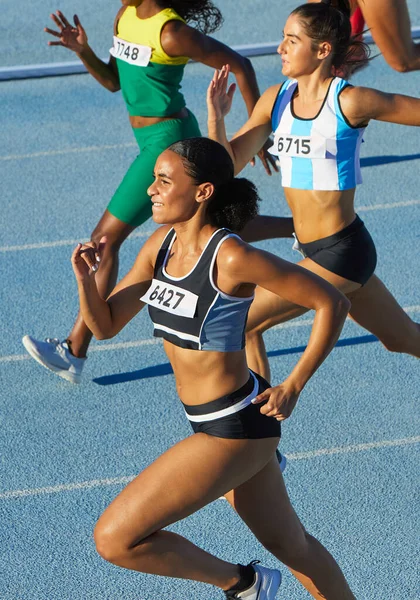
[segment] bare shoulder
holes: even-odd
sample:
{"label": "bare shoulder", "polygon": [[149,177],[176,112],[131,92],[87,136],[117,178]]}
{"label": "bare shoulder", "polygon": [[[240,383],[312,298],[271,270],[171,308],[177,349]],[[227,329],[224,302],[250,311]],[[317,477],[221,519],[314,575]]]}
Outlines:
{"label": "bare shoulder", "polygon": [[340,103],[343,113],[353,126],[359,126],[368,122],[374,112],[374,106],[378,99],[378,98],[382,93],[375,89],[359,86],[353,86],[349,85],[340,93]]}
{"label": "bare shoulder", "polygon": [[185,44],[194,40],[199,34],[199,32],[182,21],[178,20],[170,20],[164,24],[161,33],[160,42],[166,54],[174,57],[182,55],[186,51]]}
{"label": "bare shoulder", "polygon": [[269,87],[261,96],[260,101],[263,104],[270,107],[270,112],[273,105],[281,88],[283,84],[284,83],[280,83]]}
{"label": "bare shoulder", "polygon": [[147,244],[150,249],[155,249],[153,248],[159,249],[167,235],[172,228],[170,225],[163,225],[154,231],[147,240],[144,245],[145,247]]}
{"label": "bare shoulder", "polygon": [[226,274],[230,274],[232,275],[243,270],[246,265],[249,258],[256,250],[253,246],[243,241],[240,237],[235,235],[230,237],[224,241],[219,250],[217,257],[217,263],[218,267],[223,269]]}
{"label": "bare shoulder", "polygon": [[160,227],[154,232],[150,236],[145,242],[141,248],[137,256],[136,260],[136,264],[147,262],[151,265],[154,266],[159,250],[164,240],[171,228],[169,225],[165,225]]}

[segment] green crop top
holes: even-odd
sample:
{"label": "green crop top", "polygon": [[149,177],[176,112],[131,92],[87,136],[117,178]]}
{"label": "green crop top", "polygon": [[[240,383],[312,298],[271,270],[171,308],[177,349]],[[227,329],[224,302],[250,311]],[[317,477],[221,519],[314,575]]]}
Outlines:
{"label": "green crop top", "polygon": [[116,59],[122,93],[130,116],[151,116],[160,117],[169,116],[178,112],[185,106],[185,100],[180,90],[185,64],[189,61],[188,57],[170,57],[163,50],[160,40],[162,28],[169,21],[176,20],[185,22],[173,9],[168,8],[147,19],[138,19],[135,6],[128,6],[117,23],[117,28],[113,46],[110,51],[111,55]]}

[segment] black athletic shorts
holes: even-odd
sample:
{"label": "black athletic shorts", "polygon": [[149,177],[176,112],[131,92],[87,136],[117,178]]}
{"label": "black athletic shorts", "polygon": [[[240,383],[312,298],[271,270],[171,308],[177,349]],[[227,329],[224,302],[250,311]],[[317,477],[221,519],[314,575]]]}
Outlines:
{"label": "black athletic shorts", "polygon": [[281,437],[281,423],[274,418],[260,414],[260,410],[264,403],[252,405],[251,400],[266,389],[271,387],[267,381],[250,370],[250,377],[246,384],[234,392],[210,402],[196,406],[183,405],[187,416],[195,433],[202,432],[217,437],[233,439],[258,439],[272,437]]}
{"label": "black athletic shorts", "polygon": [[309,258],[326,269],[348,280],[364,285],[375,271],[377,260],[376,249],[372,239],[362,220],[357,215],[355,220],[348,226],[336,234],[305,244],[300,242],[297,238],[294,248],[300,251],[303,256]]}

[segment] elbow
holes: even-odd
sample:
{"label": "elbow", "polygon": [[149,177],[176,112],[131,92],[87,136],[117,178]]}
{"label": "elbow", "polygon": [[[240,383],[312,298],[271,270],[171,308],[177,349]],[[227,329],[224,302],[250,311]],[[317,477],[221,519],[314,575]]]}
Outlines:
{"label": "elbow", "polygon": [[251,60],[247,57],[243,57],[243,63],[242,61],[243,69],[243,70],[246,75],[247,76],[251,75],[255,75],[255,73]]}
{"label": "elbow", "polygon": [[408,61],[398,60],[396,61],[394,60],[387,63],[396,71],[401,73],[405,73],[411,71],[412,69],[411,65]]}
{"label": "elbow", "polygon": [[118,82],[110,82],[107,88],[110,92],[115,93],[121,90],[120,86]]}
{"label": "elbow", "polygon": [[413,51],[405,53],[397,54],[392,53],[388,55],[383,54],[388,65],[393,69],[398,72],[403,73],[409,72],[413,70],[418,69],[418,60],[416,56],[415,47],[413,43]]}
{"label": "elbow", "polygon": [[232,66],[232,71],[237,79],[243,76],[248,79],[251,74],[255,76],[255,72],[251,61],[248,57],[240,56],[240,60],[237,64],[235,69]]}

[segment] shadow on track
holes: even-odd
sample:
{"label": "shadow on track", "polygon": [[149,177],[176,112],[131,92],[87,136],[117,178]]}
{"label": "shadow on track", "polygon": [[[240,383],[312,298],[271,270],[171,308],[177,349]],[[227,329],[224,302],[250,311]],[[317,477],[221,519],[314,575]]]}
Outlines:
{"label": "shadow on track", "polygon": [[[93,382],[99,385],[112,385],[132,381],[167,375],[173,373],[171,366],[168,362],[163,364],[157,365],[130,372],[109,375],[93,379]],[[370,343],[379,341],[374,335],[365,335],[351,338],[342,339],[337,342],[336,347],[340,347]],[[304,352],[306,346],[300,346],[298,347],[275,350],[268,352],[268,357],[272,357]]]}

